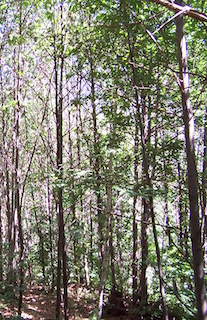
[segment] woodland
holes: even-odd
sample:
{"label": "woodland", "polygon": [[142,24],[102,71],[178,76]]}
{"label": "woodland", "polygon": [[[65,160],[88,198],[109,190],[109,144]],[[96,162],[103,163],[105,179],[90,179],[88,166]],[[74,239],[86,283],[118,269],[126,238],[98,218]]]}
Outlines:
{"label": "woodland", "polygon": [[[0,319],[33,319],[56,320],[65,319],[122,319],[207,320],[206,284],[207,276],[207,112],[206,100],[207,94],[207,0],[194,1],[138,0],[0,0],[0,290]],[[30,307],[33,313],[25,317],[25,310]],[[36,302],[40,305],[32,310],[31,304]],[[40,306],[45,310],[46,314],[40,316]]]}

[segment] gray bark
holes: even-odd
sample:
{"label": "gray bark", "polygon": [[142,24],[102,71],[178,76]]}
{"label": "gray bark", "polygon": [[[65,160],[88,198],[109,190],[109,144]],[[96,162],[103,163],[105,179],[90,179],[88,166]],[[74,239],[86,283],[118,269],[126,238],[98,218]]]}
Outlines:
{"label": "gray bark", "polygon": [[[191,235],[193,259],[195,290],[197,310],[197,320],[207,320],[206,287],[204,277],[204,271],[203,254],[201,238],[201,228],[199,219],[198,190],[197,173],[196,168],[194,146],[194,118],[189,95],[189,79],[187,59],[187,46],[184,31],[184,24],[183,15],[179,15],[176,19],[176,31],[178,55],[180,78],[180,86],[182,102],[184,126],[185,126],[186,151],[187,157],[188,181],[189,200],[190,208],[190,221]],[[183,4],[180,0],[176,3]]]}

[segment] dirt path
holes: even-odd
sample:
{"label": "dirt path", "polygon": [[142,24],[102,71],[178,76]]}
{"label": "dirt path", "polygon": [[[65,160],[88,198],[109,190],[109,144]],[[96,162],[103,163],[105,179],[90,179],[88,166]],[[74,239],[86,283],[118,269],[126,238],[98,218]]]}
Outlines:
{"label": "dirt path", "polygon": [[[54,293],[48,292],[48,293],[38,288],[35,288],[28,290],[24,293],[22,313],[22,317],[26,320],[55,320],[56,297]],[[71,285],[69,288],[69,297],[70,319],[82,320],[88,319],[92,316],[96,303],[93,295],[88,291],[84,288],[74,289]],[[17,315],[17,309],[14,303],[6,303],[2,300],[0,303],[0,311],[6,319],[12,315]]]}

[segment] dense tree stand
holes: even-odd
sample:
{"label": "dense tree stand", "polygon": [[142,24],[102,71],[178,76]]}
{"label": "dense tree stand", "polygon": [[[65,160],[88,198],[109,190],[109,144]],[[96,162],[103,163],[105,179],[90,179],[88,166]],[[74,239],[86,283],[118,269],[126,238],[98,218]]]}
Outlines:
{"label": "dense tree stand", "polygon": [[[6,319],[10,316],[34,319],[67,320],[75,316],[100,319],[113,316],[135,320],[162,319],[207,320],[206,286],[207,246],[207,206],[206,202],[207,182],[207,90],[206,62],[207,58],[206,14],[207,2],[193,0],[188,4],[181,1],[152,0],[68,1],[46,0],[24,0],[12,1],[0,0],[0,310]],[[51,309],[46,317],[41,305],[49,306],[46,292],[51,300]]]}

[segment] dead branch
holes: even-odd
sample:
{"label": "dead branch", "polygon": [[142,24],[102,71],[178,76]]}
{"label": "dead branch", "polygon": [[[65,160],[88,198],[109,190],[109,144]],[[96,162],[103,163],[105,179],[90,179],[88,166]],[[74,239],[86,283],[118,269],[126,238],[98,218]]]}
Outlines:
{"label": "dead branch", "polygon": [[180,5],[176,4],[175,3],[164,0],[150,0],[148,1],[153,2],[163,6],[175,12],[183,11],[182,12],[183,14],[187,16],[191,17],[195,19],[203,22],[207,22],[207,15],[202,12],[200,12],[194,9],[189,6],[184,6],[184,7]]}

